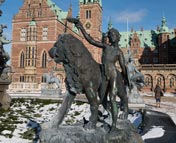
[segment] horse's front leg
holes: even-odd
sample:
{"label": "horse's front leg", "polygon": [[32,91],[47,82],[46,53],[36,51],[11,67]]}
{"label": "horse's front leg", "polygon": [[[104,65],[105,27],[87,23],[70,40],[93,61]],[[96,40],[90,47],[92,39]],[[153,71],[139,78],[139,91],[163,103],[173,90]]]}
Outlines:
{"label": "horse's front leg", "polygon": [[86,96],[90,105],[90,108],[91,114],[89,118],[89,122],[85,125],[85,129],[95,129],[96,127],[96,125],[98,117],[98,106],[99,104],[97,98],[97,92],[94,91],[92,87],[87,87],[86,90]]}
{"label": "horse's front leg", "polygon": [[122,119],[127,119],[128,117],[128,111],[129,113],[128,104],[128,99],[127,95],[125,91],[125,88],[122,86],[120,84],[118,89],[119,89],[118,95],[120,99],[121,105],[120,107],[123,112],[122,116],[121,114],[120,117]]}
{"label": "horse's front leg", "polygon": [[69,92],[68,92],[64,98],[60,107],[57,114],[53,119],[52,117],[52,120],[46,123],[42,124],[42,129],[51,128],[58,128],[60,124],[61,124],[64,119],[65,116],[68,112],[70,107],[71,107],[71,105],[74,100],[76,96],[77,95]]}

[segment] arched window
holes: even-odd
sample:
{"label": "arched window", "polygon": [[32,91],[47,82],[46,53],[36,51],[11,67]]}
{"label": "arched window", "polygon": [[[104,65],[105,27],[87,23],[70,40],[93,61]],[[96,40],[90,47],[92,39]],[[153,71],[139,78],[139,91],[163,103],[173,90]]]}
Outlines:
{"label": "arched window", "polygon": [[175,78],[176,80],[175,75],[171,75],[171,77],[169,79],[169,87],[172,88],[175,86]]}
{"label": "arched window", "polygon": [[24,61],[25,57],[24,59],[24,53],[22,52],[20,56],[20,68],[24,68]]}
{"label": "arched window", "polygon": [[158,77],[157,80],[158,85],[161,86],[162,82],[162,78],[160,77]]}
{"label": "arched window", "polygon": [[47,55],[45,50],[42,55],[42,68],[46,68],[47,64]]}
{"label": "arched window", "polygon": [[45,83],[46,83],[46,77],[42,76],[42,81],[40,82]]}

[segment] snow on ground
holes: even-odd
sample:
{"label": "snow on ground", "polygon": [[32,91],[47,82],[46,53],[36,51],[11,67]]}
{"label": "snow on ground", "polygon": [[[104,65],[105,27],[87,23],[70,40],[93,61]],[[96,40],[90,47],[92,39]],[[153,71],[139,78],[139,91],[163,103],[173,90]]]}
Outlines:
{"label": "snow on ground", "polygon": [[[56,103],[49,104],[47,105],[43,105],[39,104],[35,105],[30,101],[32,100],[25,100],[24,104],[16,103],[16,104],[12,106],[13,112],[6,115],[0,116],[0,124],[3,124],[3,120],[4,120],[10,116],[9,114],[14,115],[17,119],[17,120],[21,122],[15,124],[15,128],[12,132],[9,128],[9,131],[6,127],[2,132],[0,130],[0,143],[30,143],[33,141],[31,140],[22,138],[21,134],[25,134],[25,132],[29,130],[26,125],[28,121],[29,123],[29,119],[32,119],[40,123],[48,121],[56,114],[59,107],[60,106]],[[146,108],[149,109],[161,112],[166,113],[171,116],[171,117],[176,124],[176,100],[171,100],[175,98],[176,98],[176,96],[171,96],[169,93],[170,100],[164,100],[167,98],[163,98],[161,104],[161,108],[156,108],[155,105],[155,100],[152,96],[144,97],[144,100],[146,104]],[[64,124],[69,123],[73,123],[71,124],[78,122],[83,119],[84,116],[87,120],[90,114],[89,105],[87,104],[78,104],[74,103],[71,107],[71,108],[63,123]],[[141,137],[144,139],[153,138],[154,138],[163,136],[164,132],[163,128],[159,126],[154,126],[151,130]],[[137,125],[139,118],[138,114],[137,116],[129,116],[129,119]],[[12,134],[12,136],[10,137],[6,135]],[[18,112],[21,111],[21,113]]]}
{"label": "snow on ground", "polygon": [[153,126],[153,128],[148,132],[144,135],[142,137],[143,140],[151,138],[155,138],[162,137],[163,136],[165,131],[164,132],[163,127],[157,126]]}
{"label": "snow on ground", "polygon": [[[166,96],[165,94],[165,96],[161,98],[161,103],[160,108],[156,108],[156,103],[154,97],[145,97],[144,99],[146,106],[147,109],[149,109],[160,112],[168,114],[172,119],[176,125],[176,96]],[[167,94],[170,95],[172,94]]]}

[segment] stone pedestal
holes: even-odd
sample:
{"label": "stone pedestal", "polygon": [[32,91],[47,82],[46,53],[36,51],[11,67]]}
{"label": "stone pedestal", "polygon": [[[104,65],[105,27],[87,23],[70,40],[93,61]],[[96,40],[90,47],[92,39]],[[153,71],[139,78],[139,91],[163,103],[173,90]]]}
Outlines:
{"label": "stone pedestal", "polygon": [[0,108],[7,110],[10,106],[11,101],[11,97],[6,93],[6,89],[7,91],[9,84],[12,82],[9,80],[1,80],[0,78]]}
{"label": "stone pedestal", "polygon": [[41,131],[40,136],[41,143],[143,143],[143,141],[140,136],[137,132],[135,128],[133,126],[129,121],[119,121],[118,126],[116,129],[110,132],[108,126],[103,125],[99,127],[98,127],[94,130],[86,130],[82,127],[83,125],[82,124],[68,125],[61,125],[58,129],[54,128],[52,128],[46,129]]}
{"label": "stone pedestal", "polygon": [[127,90],[128,100],[130,110],[131,109],[138,109],[136,110],[140,109],[144,109],[145,108],[145,104],[143,98],[142,94],[141,96],[136,86],[134,86],[132,90],[129,92],[129,90]]}
{"label": "stone pedestal", "polygon": [[61,95],[61,90],[59,89],[41,89],[42,96],[43,95]]}

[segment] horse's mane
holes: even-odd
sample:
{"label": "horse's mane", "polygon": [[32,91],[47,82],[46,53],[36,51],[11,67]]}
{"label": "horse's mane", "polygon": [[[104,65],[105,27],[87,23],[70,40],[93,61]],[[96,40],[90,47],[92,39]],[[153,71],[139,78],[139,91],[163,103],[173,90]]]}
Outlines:
{"label": "horse's mane", "polygon": [[63,42],[65,49],[68,55],[68,53],[72,54],[72,56],[79,57],[83,55],[84,53],[84,57],[86,54],[86,57],[91,58],[91,60],[95,60],[92,57],[92,56],[88,50],[82,42],[82,41],[70,34],[61,34],[60,36],[59,34],[59,39]]}
{"label": "horse's mane", "polygon": [[68,80],[67,78],[68,85],[72,87],[73,86],[78,90],[76,91],[81,91],[83,87],[82,86],[81,80],[80,77],[87,76],[86,78],[91,78],[88,76],[91,76],[91,73],[95,72],[99,72],[99,65],[93,58],[91,54],[82,42],[82,41],[70,34],[63,34],[59,35],[57,43],[58,42],[60,46],[61,47],[57,47],[62,49],[61,52],[63,52],[64,58],[67,61],[64,65],[66,73]]}

